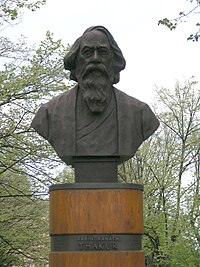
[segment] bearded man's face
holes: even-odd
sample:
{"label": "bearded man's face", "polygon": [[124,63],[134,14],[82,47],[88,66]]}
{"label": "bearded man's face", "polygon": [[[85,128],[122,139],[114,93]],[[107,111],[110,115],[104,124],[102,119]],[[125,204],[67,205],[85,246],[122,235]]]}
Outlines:
{"label": "bearded man's face", "polygon": [[82,95],[84,101],[90,110],[95,113],[99,113],[103,112],[109,101],[112,93],[111,87],[113,83],[114,79],[113,64],[113,54],[110,48],[109,42],[105,34],[99,31],[95,30],[85,34],[82,38],[80,47],[80,51],[77,59],[76,66],[76,75]]}

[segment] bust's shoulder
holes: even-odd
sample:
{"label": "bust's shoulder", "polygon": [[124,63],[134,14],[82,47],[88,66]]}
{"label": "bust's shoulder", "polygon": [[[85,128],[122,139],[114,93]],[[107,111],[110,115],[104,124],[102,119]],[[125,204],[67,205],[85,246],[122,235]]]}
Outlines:
{"label": "bust's shoulder", "polygon": [[121,104],[123,105],[134,106],[134,107],[139,109],[142,108],[140,109],[147,107],[145,106],[149,106],[147,104],[131,96],[116,88],[114,88],[114,90],[116,97],[117,101],[121,106]]}
{"label": "bust's shoulder", "polygon": [[75,101],[75,99],[77,91],[77,86],[75,86],[66,91],[62,93],[57,96],[52,98],[50,101],[43,105],[45,106],[45,107],[49,109],[49,108],[53,108],[58,107],[61,105],[66,103],[67,105],[67,102],[71,102]]}

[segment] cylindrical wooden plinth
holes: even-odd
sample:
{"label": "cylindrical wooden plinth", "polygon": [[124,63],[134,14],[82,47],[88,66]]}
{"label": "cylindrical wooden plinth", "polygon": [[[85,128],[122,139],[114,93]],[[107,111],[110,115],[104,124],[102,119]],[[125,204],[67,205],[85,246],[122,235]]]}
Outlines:
{"label": "cylindrical wooden plinth", "polygon": [[50,267],[140,267],[144,267],[144,256],[141,246],[141,238],[144,230],[143,225],[143,198],[142,193],[143,189],[143,185],[134,184],[84,183],[80,184],[71,184],[55,185],[50,187],[50,230],[51,242]]}

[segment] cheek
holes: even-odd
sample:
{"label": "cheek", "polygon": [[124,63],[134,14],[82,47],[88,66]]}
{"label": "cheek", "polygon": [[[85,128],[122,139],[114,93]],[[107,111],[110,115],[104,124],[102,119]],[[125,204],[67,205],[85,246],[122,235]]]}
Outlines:
{"label": "cheek", "polygon": [[84,59],[79,58],[76,63],[76,68],[77,72],[78,72],[82,70],[83,70],[83,67],[84,69],[87,64],[86,60]]}
{"label": "cheek", "polygon": [[85,60],[84,59],[79,57],[79,58],[76,63],[77,67],[80,68],[83,64],[84,66]]}
{"label": "cheek", "polygon": [[110,56],[111,57],[103,58],[102,61],[103,62],[107,65],[111,65],[109,66],[113,65],[113,58]]}
{"label": "cheek", "polygon": [[113,70],[113,64],[112,59],[108,59],[104,61],[104,63],[109,71]]}

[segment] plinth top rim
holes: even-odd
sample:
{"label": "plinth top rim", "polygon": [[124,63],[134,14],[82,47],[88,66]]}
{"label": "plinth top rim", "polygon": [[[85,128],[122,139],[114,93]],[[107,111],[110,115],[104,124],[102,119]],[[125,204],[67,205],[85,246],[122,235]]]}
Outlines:
{"label": "plinth top rim", "polygon": [[143,191],[144,187],[142,184],[134,183],[67,183],[63,184],[58,184],[52,185],[49,187],[49,191],[62,190],[89,190],[94,189],[98,190],[103,189],[121,189],[138,190]]}

